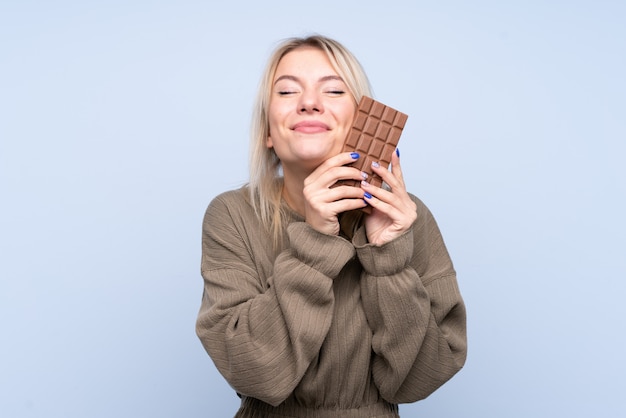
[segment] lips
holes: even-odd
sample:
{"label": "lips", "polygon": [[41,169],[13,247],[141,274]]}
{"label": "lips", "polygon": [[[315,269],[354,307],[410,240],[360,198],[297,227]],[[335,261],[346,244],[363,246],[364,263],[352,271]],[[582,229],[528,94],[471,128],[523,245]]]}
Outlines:
{"label": "lips", "polygon": [[325,124],[321,122],[317,121],[303,121],[293,125],[292,130],[302,133],[319,133],[328,131],[330,128]]}

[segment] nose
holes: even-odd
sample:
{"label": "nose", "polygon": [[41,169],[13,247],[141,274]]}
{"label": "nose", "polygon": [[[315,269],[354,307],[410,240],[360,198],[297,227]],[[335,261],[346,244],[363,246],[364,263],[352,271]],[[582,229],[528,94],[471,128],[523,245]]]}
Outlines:
{"label": "nose", "polygon": [[298,106],[300,113],[323,113],[324,110],[322,101],[319,95],[315,92],[306,91],[301,94]]}

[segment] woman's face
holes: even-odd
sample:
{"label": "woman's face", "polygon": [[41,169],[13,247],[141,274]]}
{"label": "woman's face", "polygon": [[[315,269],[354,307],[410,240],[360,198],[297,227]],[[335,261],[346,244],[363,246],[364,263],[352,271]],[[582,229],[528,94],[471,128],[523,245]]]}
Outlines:
{"label": "woman's face", "polygon": [[340,152],[352,122],[356,108],[356,103],[344,82],[334,69],[325,53],[314,47],[300,47],[286,54],[278,64],[273,82],[269,107],[269,136],[267,140],[267,146],[274,149],[282,164],[285,176],[300,170],[305,170],[304,174],[313,170],[330,157]]}

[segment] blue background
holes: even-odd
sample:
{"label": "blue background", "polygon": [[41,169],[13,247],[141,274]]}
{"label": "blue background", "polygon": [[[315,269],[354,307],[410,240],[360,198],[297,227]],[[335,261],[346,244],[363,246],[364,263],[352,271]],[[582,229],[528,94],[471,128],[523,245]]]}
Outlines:
{"label": "blue background", "polygon": [[369,74],[378,99],[411,115],[400,144],[408,188],[426,202],[437,218],[454,261],[468,309],[469,356],[465,369],[426,401],[401,407],[402,417],[626,417],[624,401],[626,257],[626,169],[626,3],[622,1],[384,1],[270,1],[249,2],[169,1],[0,1],[0,413],[1,417],[226,417],[234,415],[239,400],[217,372],[193,330],[203,288],[199,269],[201,220],[207,204],[217,193],[240,186],[247,178],[249,118],[256,87],[267,56],[280,38],[317,32],[337,38],[356,54]]}

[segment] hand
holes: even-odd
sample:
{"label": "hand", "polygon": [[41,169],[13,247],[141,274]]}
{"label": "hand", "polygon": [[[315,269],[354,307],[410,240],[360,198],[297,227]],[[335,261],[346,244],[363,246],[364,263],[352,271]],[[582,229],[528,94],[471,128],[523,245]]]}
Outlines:
{"label": "hand", "polygon": [[371,185],[364,180],[361,184],[366,202],[373,208],[370,214],[365,217],[365,225],[367,237],[369,242],[379,246],[396,238],[409,229],[417,218],[417,207],[407,192],[403,178],[398,155],[394,153],[391,160],[391,172],[380,166],[372,165],[373,171],[381,177],[386,184],[390,187],[390,191]]}
{"label": "hand", "polygon": [[346,211],[362,208],[367,205],[364,200],[364,192],[362,188],[351,186],[343,186],[331,187],[340,179],[362,180],[363,176],[361,170],[345,165],[355,161],[359,157],[357,153],[345,152],[330,158],[323,163],[305,179],[303,191],[305,204],[305,221],[319,232],[331,235],[338,235],[340,228],[337,215]]}

